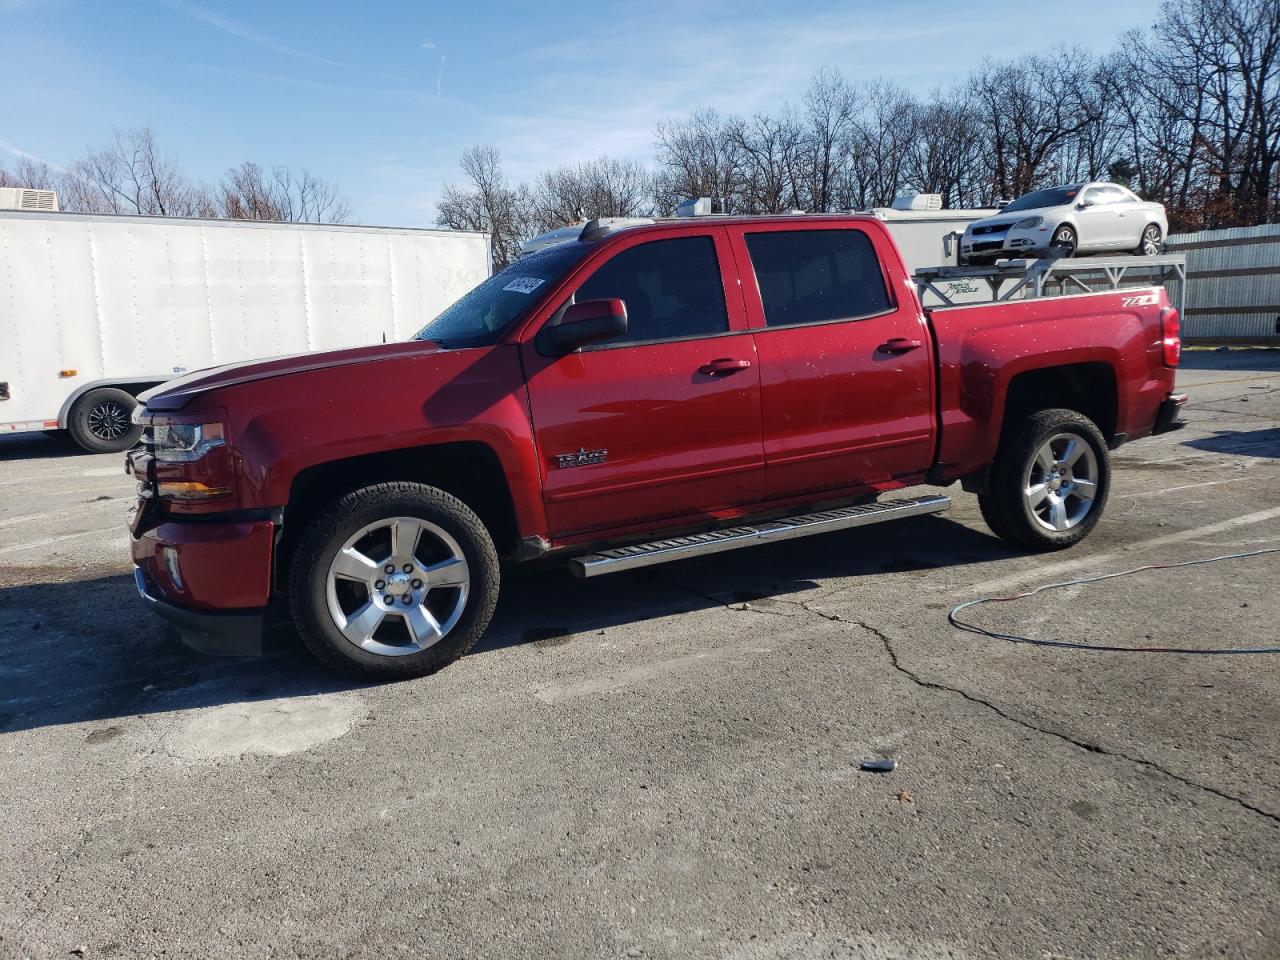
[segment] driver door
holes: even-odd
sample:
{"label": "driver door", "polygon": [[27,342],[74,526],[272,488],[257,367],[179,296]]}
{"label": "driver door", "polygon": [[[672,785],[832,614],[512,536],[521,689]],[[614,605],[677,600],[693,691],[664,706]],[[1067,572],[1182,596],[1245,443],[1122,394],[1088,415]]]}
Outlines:
{"label": "driver door", "polygon": [[[585,263],[573,280],[575,302],[610,297],[625,301],[629,329],[621,338],[583,347],[561,356],[546,356],[535,335],[522,343],[534,432],[542,470],[545,506],[553,538],[579,537],[664,521],[698,521],[730,515],[743,505],[764,498],[764,477],[759,368],[754,343],[746,324],[734,263],[723,228],[708,227],[705,232],[673,231],[667,236],[649,231],[610,244]],[[553,323],[561,303],[547,307]]]}

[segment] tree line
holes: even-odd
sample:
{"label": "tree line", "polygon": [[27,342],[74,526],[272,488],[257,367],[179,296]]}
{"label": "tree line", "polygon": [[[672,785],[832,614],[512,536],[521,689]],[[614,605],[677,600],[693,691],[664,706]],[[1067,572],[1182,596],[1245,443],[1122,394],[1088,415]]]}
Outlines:
{"label": "tree line", "polygon": [[269,169],[248,161],[228,170],[220,180],[211,184],[194,181],[183,173],[174,159],[162,151],[152,130],[145,127],[116,132],[108,144],[87,152],[64,169],[27,157],[20,157],[12,171],[0,165],[0,185],[55,190],[62,210],[72,212],[304,222],[344,223],[350,220],[350,206],[333,185],[304,170],[298,173],[280,165]]}
{"label": "tree line", "polygon": [[437,206],[439,225],[492,232],[495,265],[510,263],[525,238],[586,217],[669,215],[681,198],[719,197],[728,213],[813,212],[885,206],[908,189],[940,194],[947,207],[986,207],[1040,187],[1094,179],[1111,179],[1167,206],[1171,231],[1183,231],[1265,223],[1280,217],[1280,4],[1273,0],[1166,0],[1156,21],[1147,31],[1129,31],[1113,51],[1098,56],[1072,47],[1012,60],[986,60],[955,86],[921,98],[886,80],[853,84],[834,66],[818,70],[801,99],[775,112],[739,116],[703,109],[658,123],[652,165],[607,157],[542,173],[530,183],[511,184],[503,175],[499,152],[492,146],[473,146],[461,157],[466,183],[446,185]]}

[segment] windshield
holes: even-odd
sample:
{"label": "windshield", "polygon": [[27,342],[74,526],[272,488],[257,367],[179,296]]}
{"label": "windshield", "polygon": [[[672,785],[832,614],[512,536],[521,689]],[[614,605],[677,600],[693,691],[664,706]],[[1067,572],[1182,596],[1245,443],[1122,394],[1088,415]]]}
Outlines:
{"label": "windshield", "polygon": [[591,245],[571,240],[525,256],[480,284],[427,324],[414,336],[415,340],[432,340],[444,347],[473,347],[493,344],[503,332],[515,322],[561,277],[591,249]]}
{"label": "windshield", "polygon": [[1021,197],[1005,206],[1001,212],[1012,212],[1061,206],[1067,205],[1073,202],[1081,188],[1077,185],[1038,190]]}

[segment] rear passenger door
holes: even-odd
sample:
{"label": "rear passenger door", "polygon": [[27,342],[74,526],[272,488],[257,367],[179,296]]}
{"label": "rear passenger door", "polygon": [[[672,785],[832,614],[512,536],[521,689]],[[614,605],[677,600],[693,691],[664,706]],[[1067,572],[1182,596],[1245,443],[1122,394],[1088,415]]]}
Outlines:
{"label": "rear passenger door", "polygon": [[761,377],[761,403],[767,491],[770,497],[805,496],[826,491],[890,488],[920,479],[931,462],[935,439],[933,359],[929,335],[896,251],[882,227],[817,222],[810,224],[763,224],[732,228],[748,319],[754,332]]}

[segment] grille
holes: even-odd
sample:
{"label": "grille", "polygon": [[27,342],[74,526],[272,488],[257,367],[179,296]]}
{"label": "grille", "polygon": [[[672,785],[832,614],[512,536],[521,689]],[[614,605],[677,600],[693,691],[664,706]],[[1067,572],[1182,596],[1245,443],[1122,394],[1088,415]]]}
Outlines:
{"label": "grille", "polygon": [[992,225],[975,227],[973,231],[974,235],[985,235],[1006,233],[1009,230],[1010,224],[1002,224],[1000,225]]}
{"label": "grille", "polygon": [[974,243],[972,247],[973,252],[980,252],[1003,249],[1003,241],[994,241],[992,242],[982,242]]}

